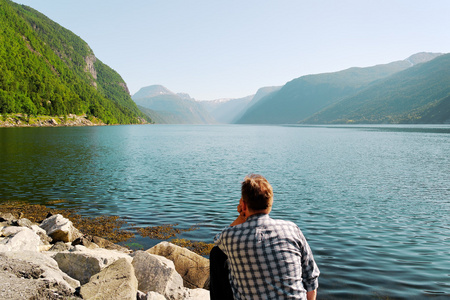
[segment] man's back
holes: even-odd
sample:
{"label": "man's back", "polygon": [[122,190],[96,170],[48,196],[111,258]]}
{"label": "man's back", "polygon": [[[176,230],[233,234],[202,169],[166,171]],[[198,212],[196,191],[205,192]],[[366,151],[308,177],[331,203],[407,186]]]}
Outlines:
{"label": "man's back", "polygon": [[228,256],[232,289],[236,299],[306,299],[306,290],[315,290],[318,285],[319,270],[313,259],[312,253],[301,231],[294,223],[270,218],[268,214],[256,214],[248,218],[246,222],[226,229],[218,236],[216,242],[220,249]]}

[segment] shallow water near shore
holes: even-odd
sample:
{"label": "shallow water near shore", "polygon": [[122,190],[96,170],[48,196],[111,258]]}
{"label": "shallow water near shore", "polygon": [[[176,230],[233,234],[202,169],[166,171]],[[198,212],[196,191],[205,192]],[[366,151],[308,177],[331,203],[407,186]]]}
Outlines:
{"label": "shallow water near shore", "polygon": [[[240,197],[240,182],[246,174],[253,172],[265,175],[274,187],[275,201],[272,217],[291,220],[299,225],[309,242],[321,271],[319,294],[320,299],[437,299],[450,297],[450,125],[313,126],[262,126],[218,125],[212,126],[142,125],[135,126],[80,127],[76,128],[0,128],[0,200],[20,200],[44,204],[60,199],[66,200],[53,206],[75,208],[85,215],[118,215],[141,227],[178,223],[183,230],[199,223],[198,230],[183,233],[178,237],[211,243],[214,235],[234,220],[237,203]],[[158,242],[153,240],[137,237],[135,241],[147,248]]]}

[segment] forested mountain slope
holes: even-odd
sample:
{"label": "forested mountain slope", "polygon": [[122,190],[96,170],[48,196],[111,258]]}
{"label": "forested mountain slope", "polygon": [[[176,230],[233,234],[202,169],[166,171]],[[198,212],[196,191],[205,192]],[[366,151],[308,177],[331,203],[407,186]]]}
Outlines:
{"label": "forested mountain slope", "polygon": [[271,124],[296,123],[307,118],[328,106],[340,101],[361,91],[377,81],[396,73],[407,69],[416,63],[431,60],[440,54],[429,53],[419,53],[404,60],[376,66],[363,68],[352,68],[337,72],[303,76],[289,82],[285,85],[277,92],[269,94],[247,110],[240,119],[236,120],[236,123]]}
{"label": "forested mountain slope", "polygon": [[375,84],[361,92],[329,107],[304,121],[306,123],[318,123],[322,124],[329,123],[427,123],[431,124],[450,123],[450,53],[438,57],[428,62],[416,65]]}
{"label": "forested mountain slope", "polygon": [[72,114],[92,116],[97,117],[107,124],[126,123],[141,123],[151,120],[140,111],[130,97],[127,87],[120,75],[96,58],[88,45],[79,37],[30,7],[16,4],[8,0],[0,0],[0,114],[21,113],[31,115],[65,115]]}

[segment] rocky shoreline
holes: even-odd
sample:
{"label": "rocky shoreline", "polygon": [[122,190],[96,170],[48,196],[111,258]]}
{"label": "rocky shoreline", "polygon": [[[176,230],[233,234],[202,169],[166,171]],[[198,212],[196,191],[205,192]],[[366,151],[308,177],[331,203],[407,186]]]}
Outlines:
{"label": "rocky shoreline", "polygon": [[145,251],[133,251],[96,236],[85,235],[73,226],[72,222],[60,214],[50,215],[40,222],[33,222],[25,218],[16,217],[10,213],[0,213],[0,299],[129,299],[148,300],[209,299],[209,260],[189,250],[167,242],[162,242]]}
{"label": "rocky shoreline", "polygon": [[12,114],[8,115],[0,115],[0,127],[52,127],[85,126],[100,126],[107,125],[100,120],[94,117],[90,117],[90,118],[85,115],[80,116],[72,114],[65,116],[36,116],[34,117],[22,114]]}

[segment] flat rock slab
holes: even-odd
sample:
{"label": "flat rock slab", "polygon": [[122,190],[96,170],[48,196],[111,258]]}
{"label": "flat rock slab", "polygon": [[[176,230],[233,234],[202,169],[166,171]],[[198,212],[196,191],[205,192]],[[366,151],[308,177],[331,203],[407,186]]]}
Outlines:
{"label": "flat rock slab", "polygon": [[92,276],[98,273],[103,269],[119,259],[124,258],[131,263],[132,259],[128,254],[123,253],[112,250],[102,249],[103,248],[93,249],[89,249],[83,246],[77,245],[74,249],[69,251],[59,252],[53,255],[53,258],[57,261],[59,268],[73,278],[78,279],[82,285],[88,282]]}
{"label": "flat rock slab", "polygon": [[79,286],[79,282],[72,279],[58,269],[55,261],[43,254],[36,252],[8,252],[0,254],[0,264],[2,267],[0,270],[0,299],[80,299],[73,295],[75,287]]}

